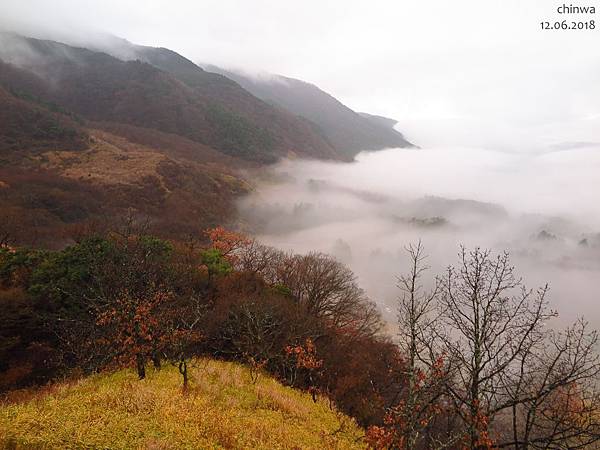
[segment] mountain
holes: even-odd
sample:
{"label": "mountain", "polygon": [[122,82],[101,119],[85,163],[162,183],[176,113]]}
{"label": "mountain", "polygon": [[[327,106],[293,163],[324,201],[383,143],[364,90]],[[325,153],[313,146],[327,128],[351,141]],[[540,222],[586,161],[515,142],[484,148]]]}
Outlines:
{"label": "mountain", "polygon": [[[60,247],[72,242],[83,227],[117,227],[119,219],[131,214],[150,220],[153,233],[166,238],[180,238],[220,224],[231,224],[235,220],[236,200],[252,188],[247,170],[274,162],[283,157],[298,157],[344,161],[352,158],[338,138],[336,147],[325,133],[329,119],[318,123],[260,99],[226,76],[207,71],[169,49],[138,46],[123,40],[113,40],[101,48],[84,48],[53,41],[28,38],[12,33],[0,33],[0,206],[3,216],[0,226],[0,245],[8,235],[15,244]],[[330,102],[364,125],[368,121],[331,98]],[[400,135],[390,128],[386,131],[396,137]],[[372,124],[373,131],[385,129]]]}
{"label": "mountain", "polygon": [[152,233],[170,238],[201,234],[201,230],[234,220],[237,198],[252,189],[242,171],[289,156],[344,160],[311,123],[270,105],[253,96],[236,83],[220,75],[208,73],[179,55],[166,49],[134,48],[141,53],[135,60],[124,60],[95,49],[76,47],[53,41],[26,38],[15,34],[0,33],[0,210],[0,245],[9,237],[13,244],[58,247],[71,243],[84,228],[115,228],[123,217],[130,215],[149,221]]}
{"label": "mountain", "polygon": [[312,84],[299,80],[278,75],[260,76],[254,77],[238,72],[229,71],[215,66],[206,65],[204,69],[224,75],[237,82],[244,88],[257,97],[273,105],[280,107],[317,124],[338,152],[351,157],[363,150],[379,150],[384,148],[413,147],[393,126],[396,122],[390,119],[355,112],[330,95]]}
{"label": "mountain", "polygon": [[[297,118],[302,118],[316,131],[326,137],[340,155],[352,157],[361,150],[377,150],[390,147],[413,147],[394,127],[398,121],[365,113],[356,113],[328,94],[311,84],[298,80],[281,76],[271,76],[259,78],[250,77],[211,65],[206,65],[203,70],[191,61],[168,49],[135,45],[123,39],[107,36],[98,48],[124,60],[141,60],[172,74],[185,83],[210,97],[228,90],[242,87],[249,93],[276,107],[283,113],[290,113]],[[240,103],[238,94],[238,101],[230,106],[236,109],[243,107]],[[229,101],[232,96],[219,97],[219,101]],[[214,89],[218,84],[222,89]]]}
{"label": "mountain", "polygon": [[[59,113],[56,107],[52,105],[40,105],[30,102],[27,97],[23,98],[14,95],[1,87],[0,89],[0,162],[6,162],[16,154],[26,151],[32,154],[47,149],[60,147],[65,149],[78,150],[86,147],[87,136],[80,124],[72,117]],[[0,73],[3,66],[0,62]]]}
{"label": "mountain", "polygon": [[332,408],[324,398],[314,403],[310,395],[282,385],[274,379],[262,373],[255,375],[248,367],[209,359],[194,360],[189,391],[182,394],[180,376],[176,367],[168,366],[149,374],[147,379],[140,381],[130,369],[108,374],[100,374],[78,380],[51,385],[39,391],[21,392],[18,400],[0,404],[0,448],[59,448],[63,449],[100,448],[174,449],[191,448],[323,449],[327,448],[352,449],[366,448],[363,438],[364,433],[351,418]]}
{"label": "mountain", "polygon": [[226,154],[222,147],[214,148],[202,142],[213,130],[200,114],[201,101],[188,97],[190,89],[169,75],[147,64],[139,62],[126,63],[105,54],[66,46],[57,43],[13,38],[13,45],[0,47],[3,55],[20,66],[0,61],[0,245],[7,240],[18,245],[61,247],[71,242],[83,229],[117,227],[122,218],[131,214],[149,221],[153,233],[172,238],[201,234],[202,229],[226,223],[234,217],[236,199],[251,187],[238,170],[255,165],[263,157],[274,158],[274,154],[248,153],[248,160]]}
{"label": "mountain", "polygon": [[373,115],[368,113],[363,112],[359,112],[358,114],[369,121],[378,126],[389,129],[393,129],[398,122],[397,120],[390,118],[377,115]]}
{"label": "mountain", "polygon": [[[47,102],[53,102],[89,120],[105,122],[118,122],[175,134],[209,146],[229,155],[263,163],[275,162],[279,157],[292,155],[325,159],[341,159],[328,141],[318,132],[313,124],[261,101],[230,80],[220,75],[209,73],[170,50],[143,47],[135,48],[139,53],[137,60],[123,60],[102,52],[70,46],[57,42],[27,38],[12,34],[2,34],[0,41],[0,59],[39,78],[34,94]],[[6,87],[14,91],[27,92],[31,85],[23,86],[22,78],[1,76]]]}

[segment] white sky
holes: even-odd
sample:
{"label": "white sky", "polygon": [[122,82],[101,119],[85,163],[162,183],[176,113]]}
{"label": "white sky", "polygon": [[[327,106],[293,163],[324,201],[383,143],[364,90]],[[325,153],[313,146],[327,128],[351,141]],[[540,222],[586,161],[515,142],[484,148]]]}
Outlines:
{"label": "white sky", "polygon": [[[508,135],[527,137],[534,129],[539,137],[558,128],[578,129],[561,138],[572,140],[600,140],[596,132],[600,110],[600,26],[592,31],[541,31],[540,20],[600,20],[600,15],[559,16],[555,9],[564,2],[549,0],[328,0],[200,0],[192,1],[72,0],[2,0],[0,25],[43,37],[58,31],[67,35],[83,30],[109,32],[140,44],[168,47],[195,61],[282,74],[313,82],[356,110],[387,115],[400,120],[400,125],[422,139],[432,139],[431,129],[443,130],[444,138],[463,143],[473,140],[479,145],[500,144]],[[596,0],[590,0],[581,4],[600,6]]]}

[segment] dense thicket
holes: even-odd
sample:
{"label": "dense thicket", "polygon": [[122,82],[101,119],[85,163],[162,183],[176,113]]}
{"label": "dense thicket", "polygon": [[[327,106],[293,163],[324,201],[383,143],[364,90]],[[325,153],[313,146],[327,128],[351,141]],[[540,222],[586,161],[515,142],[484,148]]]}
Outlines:
{"label": "dense thicket", "polygon": [[358,287],[351,272],[329,256],[321,254],[297,255],[282,253],[221,229],[211,231],[211,245],[201,245],[197,242],[171,243],[149,236],[130,224],[119,231],[100,236],[86,236],[75,244],[60,251],[3,248],[0,252],[0,327],[1,345],[0,387],[5,390],[79,373],[88,373],[126,365],[137,367],[140,378],[145,377],[146,365],[177,364],[186,384],[189,358],[199,354],[247,363],[258,373],[265,369],[290,385],[310,390],[314,395],[325,394],[364,425],[381,423],[386,408],[392,405],[399,388],[401,359],[394,345],[378,334],[380,323],[375,307]]}

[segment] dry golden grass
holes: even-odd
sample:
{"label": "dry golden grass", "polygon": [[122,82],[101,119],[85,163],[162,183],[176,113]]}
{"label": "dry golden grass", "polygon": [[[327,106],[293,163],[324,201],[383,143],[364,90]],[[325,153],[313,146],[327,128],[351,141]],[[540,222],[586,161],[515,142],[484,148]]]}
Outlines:
{"label": "dry golden grass", "polygon": [[0,448],[38,448],[77,449],[84,448],[139,449],[340,449],[365,448],[362,431],[352,420],[336,411],[332,411],[325,400],[319,400],[315,405],[309,395],[282,385],[265,375],[261,375],[256,383],[252,382],[249,369],[237,364],[202,359],[194,361],[191,370],[191,386],[186,396],[181,391],[180,378],[175,367],[166,367],[158,372],[149,371],[148,379],[139,381],[133,371],[125,370],[106,375],[97,375],[74,382],[56,385],[37,394],[23,397],[26,401],[6,403],[0,405]]}
{"label": "dry golden grass", "polygon": [[77,152],[67,151],[48,151],[37,157],[43,168],[58,170],[65,177],[75,179],[81,179],[98,182],[105,184],[132,184],[139,183],[145,176],[156,176],[158,164],[167,159],[164,155],[150,148],[131,143],[126,140],[98,130],[90,130],[91,136],[91,145],[89,149]]}
{"label": "dry golden grass", "polygon": [[[158,169],[160,162],[174,161],[159,150],[129,141],[123,138],[101,130],[89,130],[91,141],[90,147],[83,151],[68,151],[56,150],[48,151],[34,158],[41,168],[55,170],[63,176],[71,179],[88,181],[108,185],[139,185],[148,177],[153,177],[157,179],[165,191],[169,192],[168,187]],[[251,187],[248,182],[239,177],[222,172],[220,167],[209,164],[203,164],[185,160],[185,165],[196,173],[208,176],[215,185],[217,190],[230,189],[242,192],[250,191]],[[0,179],[0,188],[3,187]]]}

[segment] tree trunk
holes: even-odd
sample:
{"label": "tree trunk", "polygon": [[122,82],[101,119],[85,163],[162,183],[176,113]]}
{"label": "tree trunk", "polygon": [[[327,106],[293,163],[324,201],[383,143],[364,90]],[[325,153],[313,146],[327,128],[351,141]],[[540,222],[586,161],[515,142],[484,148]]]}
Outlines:
{"label": "tree trunk", "polygon": [[136,358],[136,360],[137,372],[140,380],[144,379],[146,375],[145,370],[145,359],[142,354],[138,354]]}
{"label": "tree trunk", "polygon": [[183,393],[187,392],[188,388],[188,381],[187,362],[183,359],[182,359],[179,364],[179,371],[183,378]]}
{"label": "tree trunk", "polygon": [[156,352],[152,354],[152,359],[153,365],[156,370],[160,370],[161,368],[161,361],[159,356]]}

